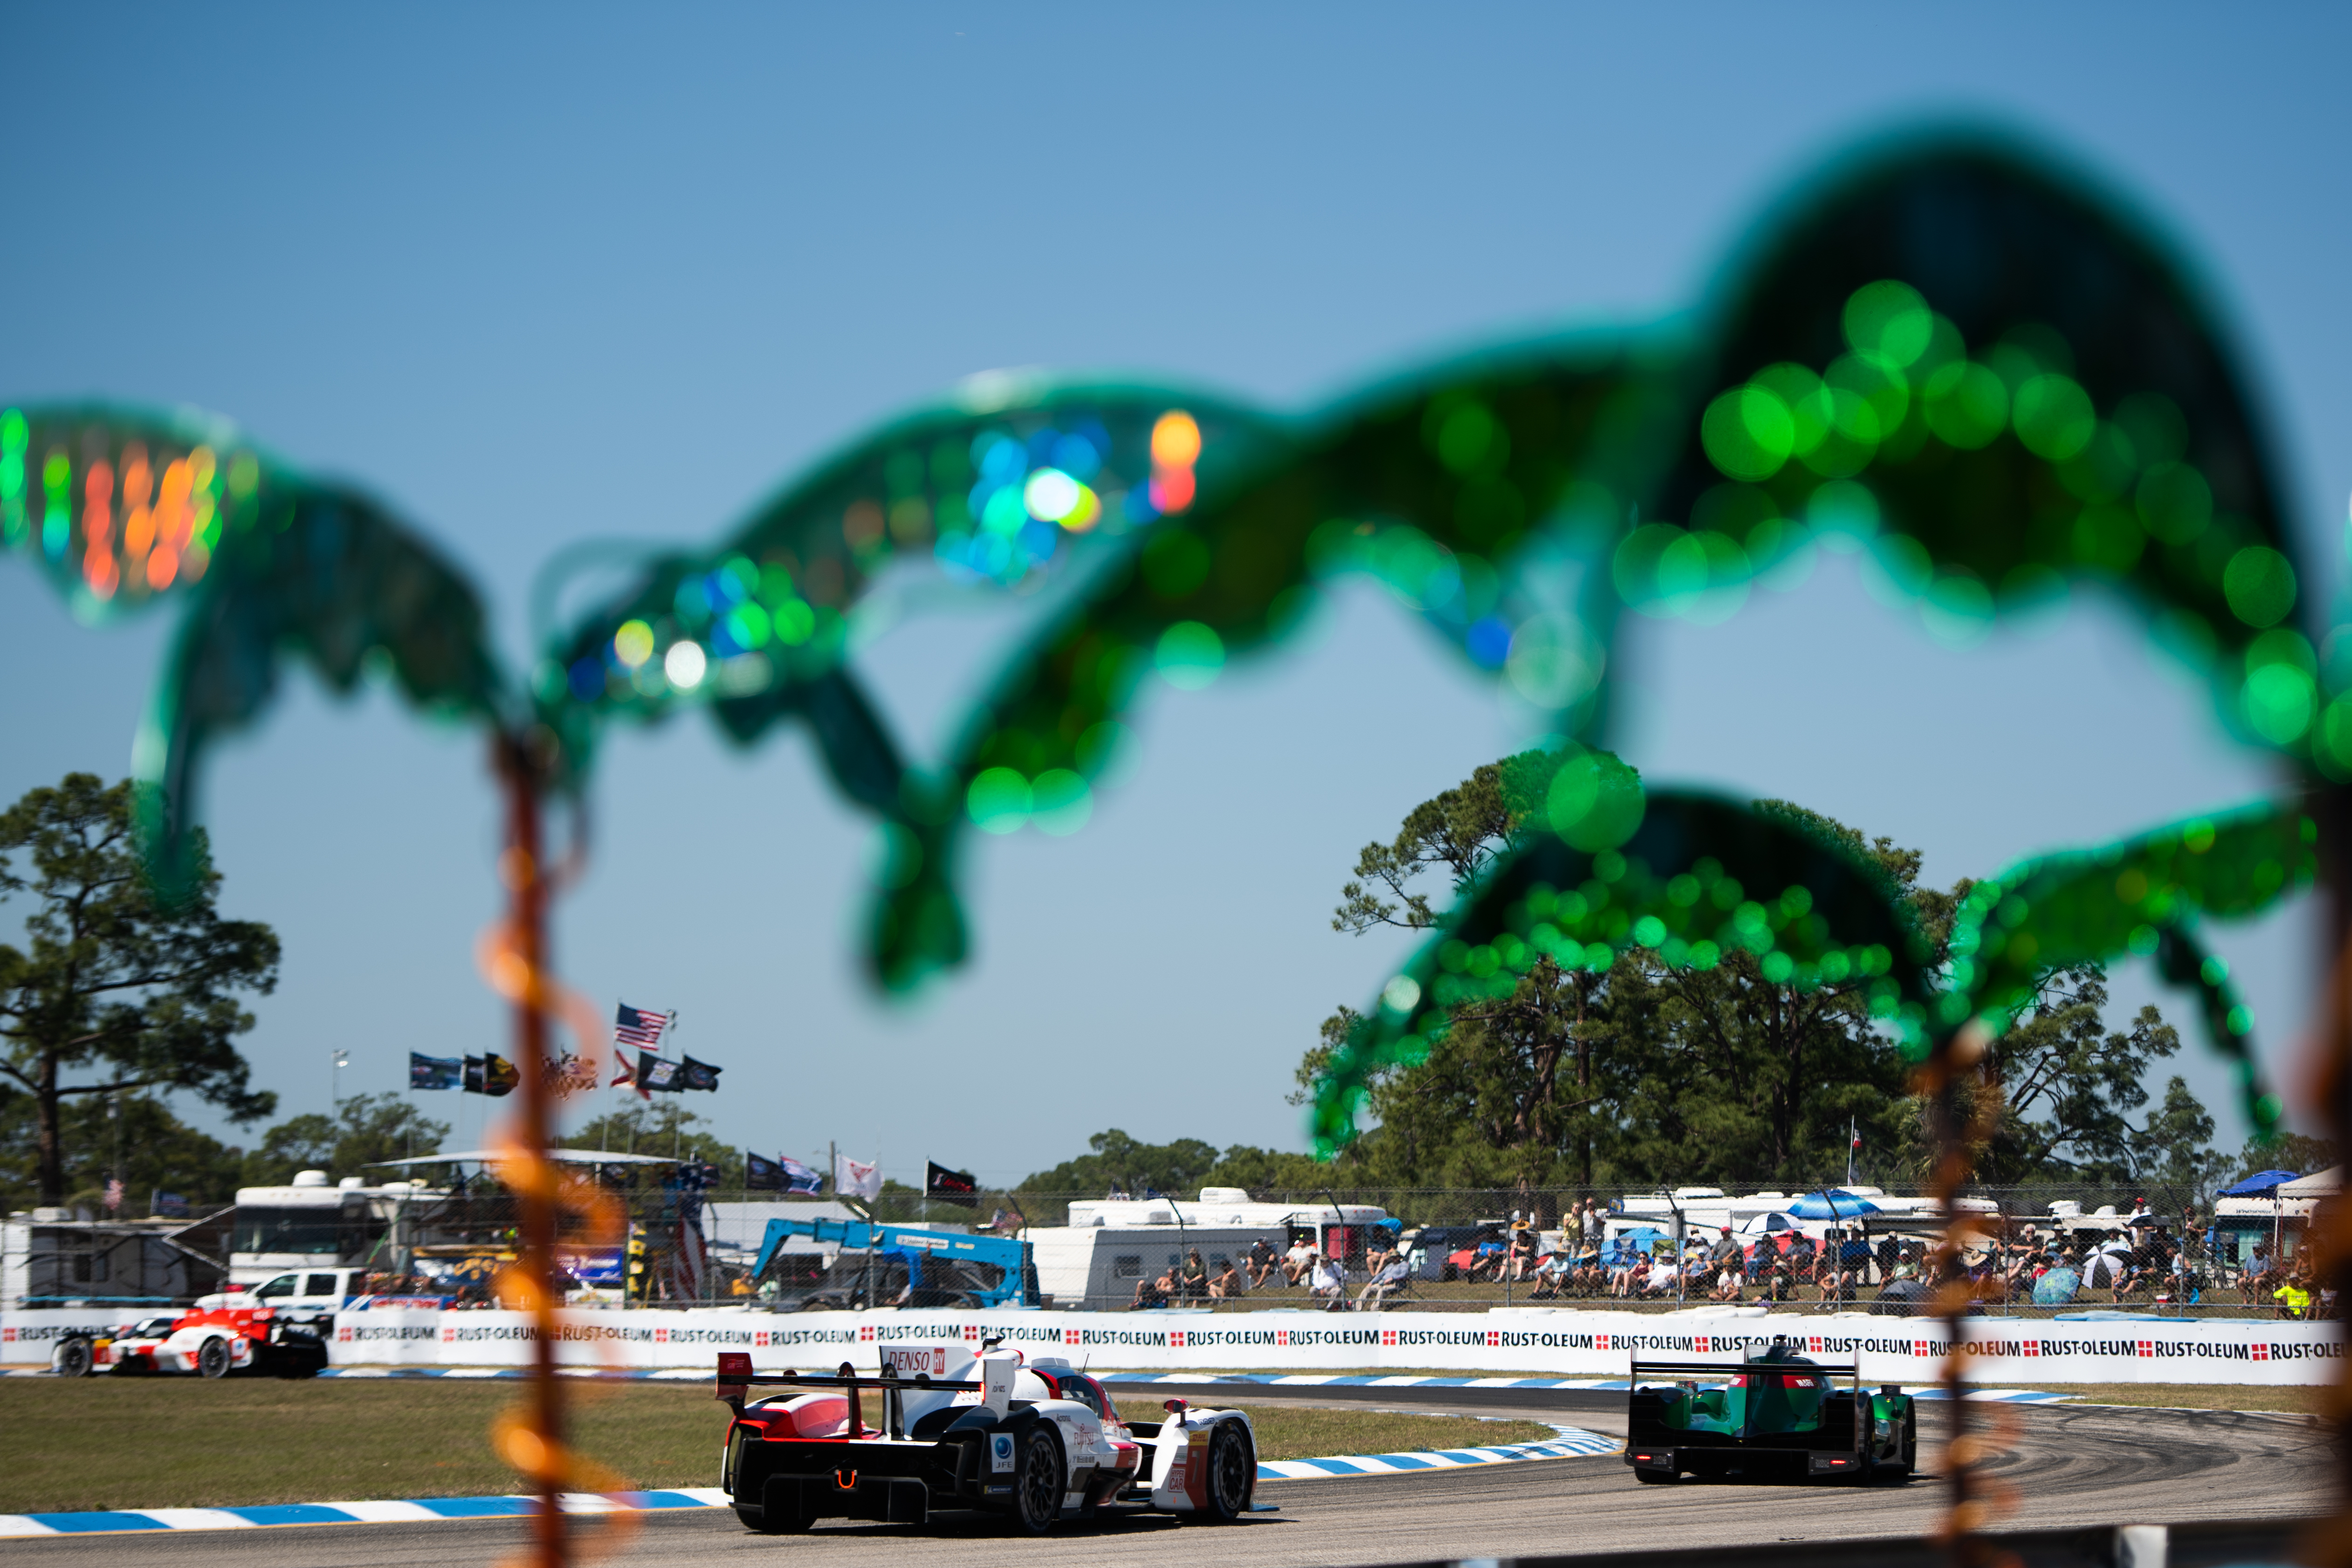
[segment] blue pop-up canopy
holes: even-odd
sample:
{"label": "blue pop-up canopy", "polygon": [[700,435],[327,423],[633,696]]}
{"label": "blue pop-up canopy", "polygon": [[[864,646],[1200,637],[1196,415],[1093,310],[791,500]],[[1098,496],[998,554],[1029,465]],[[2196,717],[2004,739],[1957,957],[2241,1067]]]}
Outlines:
{"label": "blue pop-up canopy", "polygon": [[2220,1191],[2216,1195],[2226,1197],[2256,1197],[2269,1195],[2279,1186],[2298,1179],[2297,1173],[2273,1170],[2256,1173]]}
{"label": "blue pop-up canopy", "polygon": [[1809,1194],[1788,1205],[1786,1212],[1799,1218],[1812,1220],[1853,1218],[1880,1212],[1878,1206],[1866,1198],[1837,1188],[1822,1193]]}

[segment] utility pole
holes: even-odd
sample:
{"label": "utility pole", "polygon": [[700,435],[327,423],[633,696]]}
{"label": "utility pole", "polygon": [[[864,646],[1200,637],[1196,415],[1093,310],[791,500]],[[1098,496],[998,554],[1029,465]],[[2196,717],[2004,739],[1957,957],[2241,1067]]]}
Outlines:
{"label": "utility pole", "polygon": [[331,1051],[331,1110],[340,1108],[340,1072],[348,1063],[348,1050],[338,1048]]}

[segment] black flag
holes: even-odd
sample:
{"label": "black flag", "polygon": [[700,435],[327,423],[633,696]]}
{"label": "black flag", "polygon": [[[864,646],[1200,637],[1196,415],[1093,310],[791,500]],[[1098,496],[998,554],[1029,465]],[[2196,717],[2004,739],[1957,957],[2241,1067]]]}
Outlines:
{"label": "black flag", "polygon": [[685,1056],[680,1062],[677,1087],[681,1090],[702,1090],[716,1091],[719,1088],[719,1075],[723,1069]]}
{"label": "black flag", "polygon": [[463,1060],[462,1079],[462,1091],[479,1094],[486,1092],[484,1078],[484,1058],[467,1055]]}
{"label": "black flag", "polygon": [[783,1191],[785,1187],[784,1173],[778,1163],[747,1151],[744,1185],[747,1190]]}
{"label": "black flag", "polygon": [[934,1162],[928,1162],[926,1197],[966,1207],[976,1207],[978,1191],[975,1177],[971,1173],[950,1170]]}
{"label": "black flag", "polygon": [[484,1062],[482,1092],[492,1097],[505,1096],[520,1086],[520,1071],[516,1065],[493,1052],[485,1056]]}
{"label": "black flag", "polygon": [[679,1082],[680,1064],[658,1058],[649,1051],[640,1051],[636,1079],[643,1091],[674,1092],[683,1088]]}

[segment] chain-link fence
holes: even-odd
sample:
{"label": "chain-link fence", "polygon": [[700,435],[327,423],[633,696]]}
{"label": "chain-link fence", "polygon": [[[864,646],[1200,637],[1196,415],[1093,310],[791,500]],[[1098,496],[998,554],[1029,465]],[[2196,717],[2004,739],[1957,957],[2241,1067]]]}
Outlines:
{"label": "chain-link fence", "polygon": [[[643,1266],[640,1287],[595,1293],[617,1305],[732,1302],[780,1310],[876,1305],[974,1305],[1031,1294],[1054,1307],[1095,1310],[1414,1308],[1440,1311],[1527,1306],[1665,1311],[1715,1304],[1911,1314],[1924,1310],[1943,1213],[1916,1188],[1822,1193],[1616,1187],[1524,1189],[1337,1189],[1162,1195],[983,1192],[970,1205],[893,1192],[873,1208],[879,1222],[1028,1243],[1035,1277],[1024,1290],[985,1258],[961,1270],[926,1268],[901,1246],[862,1250],[795,1235],[756,1269],[770,1219],[852,1215],[831,1200],[781,1199],[770,1193],[710,1192],[698,1220],[709,1267],[695,1277]],[[1959,1259],[1973,1295],[1987,1313],[2028,1316],[2104,1310],[2187,1316],[2303,1315],[2311,1310],[2299,1271],[2308,1203],[2219,1200],[2146,1184],[2046,1184],[1971,1189],[1959,1199],[1990,1234]],[[632,1201],[642,1248],[656,1256],[675,1238],[676,1204],[644,1193]]]}

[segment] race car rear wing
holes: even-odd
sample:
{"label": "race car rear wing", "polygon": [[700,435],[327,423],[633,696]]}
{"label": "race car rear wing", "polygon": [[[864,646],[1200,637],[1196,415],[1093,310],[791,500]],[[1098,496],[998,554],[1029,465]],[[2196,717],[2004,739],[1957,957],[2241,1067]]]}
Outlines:
{"label": "race car rear wing", "polygon": [[910,1389],[921,1392],[988,1392],[987,1384],[976,1381],[936,1379],[922,1372],[903,1379],[894,1366],[885,1365],[878,1376],[860,1376],[850,1363],[843,1362],[835,1374],[805,1374],[788,1368],[784,1373],[764,1374],[753,1373],[749,1352],[719,1352],[715,1397],[728,1403],[737,1416],[742,1414],[744,1397],[752,1384],[782,1385],[812,1389],[840,1388],[848,1392],[848,1428],[853,1434],[862,1431],[861,1391],[871,1387],[884,1394],[885,1429],[894,1440],[903,1436],[903,1394]]}
{"label": "race car rear wing", "polygon": [[1832,1377],[1860,1379],[1859,1356],[1842,1362],[1809,1361],[1805,1363],[1704,1362],[1677,1360],[1645,1360],[1637,1353],[1631,1358],[1631,1381],[1639,1384],[1645,1375],[1673,1379],[1697,1379],[1724,1378],[1761,1372],[1813,1373]]}

